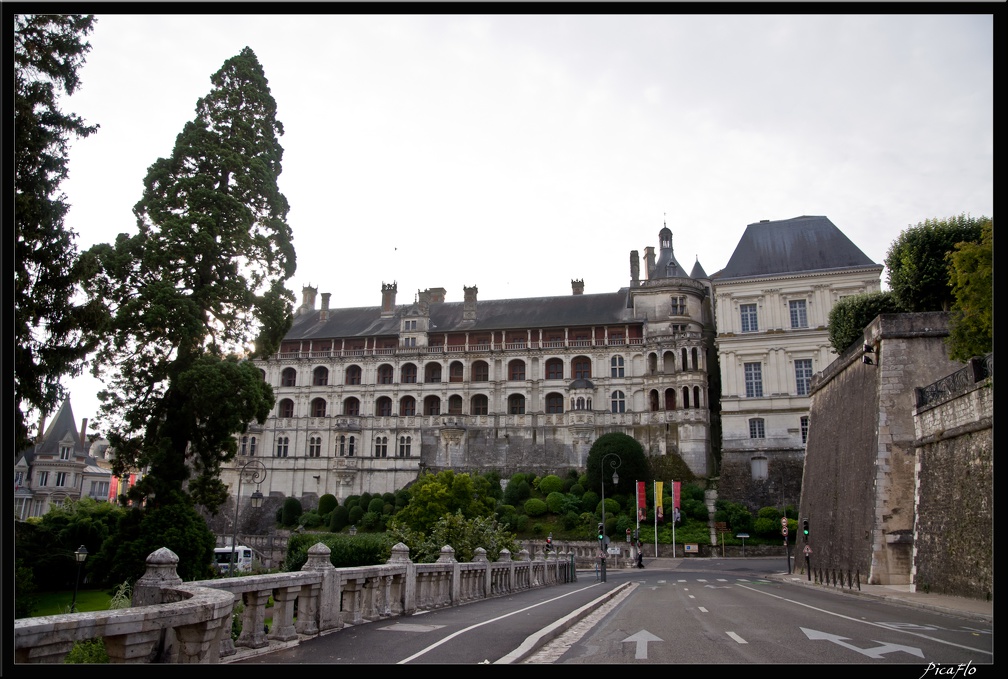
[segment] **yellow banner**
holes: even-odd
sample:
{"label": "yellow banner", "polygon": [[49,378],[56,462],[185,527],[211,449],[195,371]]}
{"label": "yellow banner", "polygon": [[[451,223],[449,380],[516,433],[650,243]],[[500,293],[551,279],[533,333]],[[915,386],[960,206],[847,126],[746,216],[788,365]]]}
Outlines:
{"label": "yellow banner", "polygon": [[663,488],[663,482],[655,482],[655,496],[656,518],[659,522],[663,520],[663,504],[662,500]]}

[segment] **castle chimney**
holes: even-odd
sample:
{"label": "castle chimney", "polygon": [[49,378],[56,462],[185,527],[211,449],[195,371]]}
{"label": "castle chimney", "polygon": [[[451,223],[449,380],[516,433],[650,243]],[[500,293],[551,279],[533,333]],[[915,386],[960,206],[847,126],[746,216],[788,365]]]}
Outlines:
{"label": "castle chimney", "polygon": [[395,301],[397,290],[397,285],[395,281],[391,284],[382,284],[382,296],[381,317],[390,317],[394,315],[395,305]]}
{"label": "castle chimney", "polygon": [[328,319],[329,311],[329,305],[330,301],[331,293],[323,293],[321,296],[321,303],[322,303],[320,315],[320,321],[325,321]]}
{"label": "castle chimney", "polygon": [[646,271],[648,279],[654,278],[655,258],[654,246],[649,246],[645,248],[645,255],[644,255]]}
{"label": "castle chimney", "polygon": [[571,283],[572,285],[572,291],[574,295],[579,295],[583,294],[584,288],[584,283],[583,279],[572,279]]}
{"label": "castle chimney", "polygon": [[632,250],[630,254],[631,276],[631,287],[638,287],[640,279],[639,276],[639,254],[637,250]]}
{"label": "castle chimney", "polygon": [[80,438],[82,446],[84,446],[85,450],[87,449],[86,436],[87,426],[88,422],[88,418],[84,417],[82,420],[80,432]]}
{"label": "castle chimney", "polygon": [[43,439],[45,431],[46,420],[46,416],[44,412],[41,412],[39,420],[38,431],[36,439],[36,442],[40,443]]}
{"label": "castle chimney", "polygon": [[429,303],[432,304],[442,303],[445,301],[445,297],[446,291],[442,286],[438,288],[430,288],[426,291],[429,293]]}
{"label": "castle chimney", "polygon": [[476,306],[478,289],[476,286],[468,287],[463,286],[464,294],[463,320],[476,320]]}
{"label": "castle chimney", "polygon": [[315,300],[317,290],[318,289],[309,285],[303,287],[302,294],[302,303],[297,312],[299,314],[306,313],[314,310]]}

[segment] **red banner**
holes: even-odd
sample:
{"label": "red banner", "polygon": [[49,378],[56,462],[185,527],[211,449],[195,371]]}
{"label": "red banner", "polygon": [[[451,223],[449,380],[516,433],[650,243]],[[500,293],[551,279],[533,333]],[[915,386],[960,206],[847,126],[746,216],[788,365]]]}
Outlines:
{"label": "red banner", "polygon": [[681,482],[674,481],[672,485],[673,485],[673,506],[676,510],[680,509],[680,488]]}
{"label": "red banner", "polygon": [[646,520],[646,487],[644,481],[637,481],[637,499],[638,521],[642,521]]}

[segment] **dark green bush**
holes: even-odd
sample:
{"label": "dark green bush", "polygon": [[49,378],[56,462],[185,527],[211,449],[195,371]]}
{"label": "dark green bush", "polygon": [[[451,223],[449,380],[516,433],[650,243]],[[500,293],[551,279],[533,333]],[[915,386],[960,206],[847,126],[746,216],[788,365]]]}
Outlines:
{"label": "dark green bush", "polygon": [[331,549],[330,560],[334,567],[350,567],[383,564],[387,562],[391,555],[392,540],[385,532],[378,533],[359,533],[355,536],[330,534],[295,534],[290,537],[286,556],[283,563],[283,571],[299,571],[307,561],[307,550],[319,541]]}
{"label": "dark green bush", "polygon": [[546,499],[546,505],[549,511],[554,514],[562,514],[567,497],[562,492],[554,491],[549,494]]}
{"label": "dark green bush", "polygon": [[304,526],[307,528],[316,528],[322,525],[322,518],[316,510],[312,510],[304,513],[299,518],[299,524]]}
{"label": "dark green bush", "polygon": [[345,527],[349,525],[349,510],[344,506],[337,506],[332,512],[330,517],[329,528],[330,532],[338,533]]}
{"label": "dark green bush", "polygon": [[355,504],[354,506],[349,509],[349,513],[348,518],[351,524],[359,524],[365,512],[363,508],[359,504]]}
{"label": "dark green bush", "polygon": [[516,474],[508,483],[504,491],[504,503],[519,506],[526,500],[531,497],[531,486],[523,474]]}
{"label": "dark green bush", "polygon": [[106,664],[111,661],[105,647],[103,638],[93,638],[88,640],[75,642],[64,661],[65,664]]}
{"label": "dark green bush", "polygon": [[282,515],[281,522],[283,526],[292,527],[298,525],[298,521],[303,511],[301,502],[296,498],[289,497],[285,499],[282,508]]}
{"label": "dark green bush", "polygon": [[373,497],[366,506],[368,512],[373,512],[379,514],[383,513],[385,501],[380,497]]}
{"label": "dark green bush", "polygon": [[600,500],[599,494],[590,490],[586,490],[581,497],[581,501],[580,506],[582,511],[591,513],[595,513],[597,511]]}
{"label": "dark green bush", "polygon": [[318,507],[318,512],[320,516],[325,516],[334,510],[338,505],[338,500],[332,493],[326,493],[321,496]]}
{"label": "dark green bush", "polygon": [[580,484],[575,482],[565,491],[569,494],[579,498],[585,493],[584,488]]}

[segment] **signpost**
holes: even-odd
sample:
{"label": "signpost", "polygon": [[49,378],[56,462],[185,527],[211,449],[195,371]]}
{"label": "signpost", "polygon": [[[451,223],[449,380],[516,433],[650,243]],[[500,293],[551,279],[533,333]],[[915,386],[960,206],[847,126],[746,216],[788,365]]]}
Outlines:
{"label": "signpost", "polygon": [[740,538],[742,541],[742,555],[744,558],[745,554],[744,550],[745,544],[745,539],[750,537],[748,533],[738,533],[735,538]]}
{"label": "signpost", "polygon": [[805,562],[807,575],[807,579],[810,581],[811,580],[810,565],[810,560],[811,550],[810,546],[806,544],[803,551],[805,558]]}

